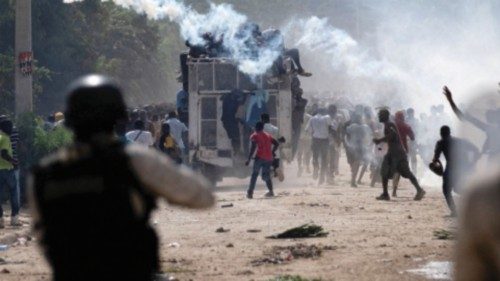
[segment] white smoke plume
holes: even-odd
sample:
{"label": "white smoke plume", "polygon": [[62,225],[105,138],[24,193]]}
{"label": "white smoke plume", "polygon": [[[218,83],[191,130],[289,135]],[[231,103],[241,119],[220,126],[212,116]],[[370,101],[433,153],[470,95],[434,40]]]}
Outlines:
{"label": "white smoke plume", "polygon": [[312,78],[303,81],[305,88],[315,89],[319,93],[330,91],[343,91],[365,103],[375,105],[386,102],[394,102],[393,107],[401,108],[413,106],[420,112],[428,112],[431,105],[446,103],[441,93],[442,86],[447,85],[454,89],[460,102],[466,102],[475,96],[486,86],[495,88],[499,79],[500,65],[496,62],[500,60],[500,19],[499,14],[500,2],[491,0],[473,1],[461,0],[452,2],[396,1],[362,1],[372,12],[370,34],[361,32],[355,40],[348,32],[337,28],[323,18],[312,17],[306,20],[293,20],[287,27],[286,39],[288,44],[297,46],[304,58],[302,63],[315,74]]}
{"label": "white smoke plume", "polygon": [[[166,18],[169,20],[178,24],[182,38],[193,45],[203,45],[207,42],[203,37],[204,34],[209,33],[217,40],[222,40],[222,44],[227,56],[234,60],[237,64],[240,71],[247,74],[252,77],[263,74],[269,69],[281,53],[281,45],[279,40],[273,40],[264,45],[256,41],[252,33],[254,26],[248,20],[246,16],[235,11],[231,5],[225,4],[215,4],[211,3],[209,10],[206,14],[201,14],[183,3],[175,0],[113,0],[114,3],[125,8],[132,9],[139,13],[147,15],[148,18],[157,20]],[[65,0],[66,4],[82,0]]]}
{"label": "white smoke plume", "polygon": [[[325,92],[336,90],[348,95],[355,102],[377,106],[385,105],[398,106],[401,99],[387,98],[391,96],[405,94],[406,88],[418,89],[419,87],[407,73],[388,61],[378,58],[367,48],[362,46],[345,31],[337,28],[330,24],[327,18],[319,18],[314,16],[307,19],[294,20],[285,27],[287,42],[300,49],[304,57],[305,64],[314,66],[313,72],[317,74],[311,80],[311,84],[305,84],[311,87],[318,85],[324,86],[318,91]],[[323,82],[325,79],[333,82],[327,83]],[[305,83],[310,82],[306,79]]]}
{"label": "white smoke plume", "polygon": [[[491,83],[500,71],[500,64],[495,63],[500,56],[498,27],[500,18],[493,15],[498,9],[492,1],[480,1],[478,5],[465,1],[459,1],[455,4],[446,2],[431,5],[426,2],[397,1],[389,2],[380,1],[366,2],[377,14],[375,32],[367,44],[361,45],[346,31],[336,28],[325,18],[314,17],[294,20],[286,24],[282,31],[289,47],[298,47],[302,54],[304,67],[314,73],[313,77],[303,80],[304,90],[313,89],[319,92],[342,91],[367,104],[376,105],[393,102],[395,106],[414,106],[421,111],[427,110],[430,105],[443,102],[440,90],[443,85],[448,84],[453,88],[462,89],[457,93],[463,97],[473,86],[485,81]],[[253,76],[265,73],[281,53],[281,41],[269,45],[256,47],[248,17],[238,12],[229,4],[211,4],[207,12],[202,15],[181,1],[171,0],[112,0],[118,5],[145,14],[152,19],[167,19],[178,24],[181,36],[193,44],[204,44],[203,34],[210,31],[216,39],[222,39],[226,55],[235,61],[241,71]],[[68,3],[82,0],[64,0]]]}
{"label": "white smoke plume", "polygon": [[295,46],[317,54],[325,54],[324,59],[328,61],[334,69],[342,69],[352,76],[373,76],[376,72],[380,75],[390,75],[387,72],[387,66],[380,62],[372,60],[367,54],[362,52],[362,50],[358,44],[346,31],[338,29],[330,25],[327,18],[319,18],[314,16],[306,20],[302,19],[290,23],[286,30],[293,30],[295,34]]}
{"label": "white smoke plume", "polygon": [[[246,16],[234,10],[232,6],[227,4],[211,4],[207,13],[201,14],[182,2],[174,0],[111,0],[116,4],[125,8],[132,9],[139,13],[147,15],[151,19],[167,19],[178,24],[181,37],[193,45],[204,45],[207,41],[202,37],[206,33],[211,33],[216,40],[222,39],[223,46],[226,51],[226,55],[236,62],[240,71],[251,76],[264,74],[272,65],[282,52],[282,42],[276,39],[264,45],[257,43],[252,33],[254,27]],[[337,71],[343,71],[349,76],[381,81],[393,80],[398,76],[400,81],[404,75],[393,66],[387,63],[373,59],[347,32],[336,28],[329,24],[326,18],[311,17],[307,20],[303,19],[295,20],[283,28],[284,38],[289,37],[293,45],[309,53],[321,54],[329,63],[328,67]],[[80,1],[82,0],[64,0],[68,2]]]}

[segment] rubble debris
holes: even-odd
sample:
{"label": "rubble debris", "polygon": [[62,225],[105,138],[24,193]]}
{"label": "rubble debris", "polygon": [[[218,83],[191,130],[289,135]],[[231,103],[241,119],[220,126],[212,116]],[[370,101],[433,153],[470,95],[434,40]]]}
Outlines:
{"label": "rubble debris", "polygon": [[216,229],[216,232],[219,233],[225,233],[230,231],[229,229],[225,229],[222,227],[220,227]]}
{"label": "rubble debris", "polygon": [[6,268],[2,269],[2,271],[0,273],[4,274],[8,274],[11,272],[7,269]]}
{"label": "rubble debris", "polygon": [[300,206],[317,207],[330,207],[330,205],[322,203],[309,203],[301,202],[297,204],[295,204],[293,205]]}
{"label": "rubble debris", "polygon": [[230,243],[229,243],[225,246],[228,248],[234,248],[234,244]]}
{"label": "rubble debris", "polygon": [[[340,247],[335,246],[323,246],[322,249],[326,251],[338,250],[337,249]],[[347,247],[343,246],[341,247],[339,248],[345,248]]]}
{"label": "rubble debris", "polygon": [[434,237],[439,240],[453,240],[456,238],[455,233],[452,232],[447,230],[442,229],[438,229],[433,232]]}
{"label": "rubble debris", "polygon": [[154,281],[179,281],[179,279],[178,279],[173,276],[171,276],[167,274],[156,274],[154,278]]}
{"label": "rubble debris", "polygon": [[192,261],[181,258],[172,258],[168,259],[162,259],[161,262],[164,263],[172,264],[174,266],[188,265],[192,264]]}
{"label": "rubble debris", "polygon": [[241,271],[237,273],[235,274],[237,275],[253,275],[254,273],[253,271],[249,270],[243,270],[245,271]]}
{"label": "rubble debris", "polygon": [[300,238],[309,238],[326,237],[328,234],[328,232],[325,232],[322,226],[320,226],[313,224],[305,224],[298,227],[292,228],[278,234],[266,237],[266,238],[277,239]]}
{"label": "rubble debris", "polygon": [[323,247],[314,245],[296,244],[297,245],[288,246],[282,247],[284,246],[277,246],[273,247],[272,251],[276,253],[279,252],[283,252],[287,251],[290,252],[294,259],[299,258],[315,258],[320,257],[322,253],[325,248]]}
{"label": "rubble debris", "polygon": [[305,196],[310,195],[312,194],[306,191],[303,191],[299,193],[294,193],[293,196]]}
{"label": "rubble debris", "polygon": [[262,258],[251,261],[251,265],[254,266],[260,266],[266,264],[281,264],[285,262],[285,260],[280,257],[275,257],[271,258],[269,257],[266,257]]}
{"label": "rubble debris", "polygon": [[302,277],[298,275],[293,276],[291,275],[285,275],[283,276],[279,276],[275,278],[271,279],[268,280],[271,281],[321,281],[321,279],[309,279]]}
{"label": "rubble debris", "polygon": [[16,241],[12,246],[27,246],[28,239],[23,237],[18,237]]}
{"label": "rubble debris", "polygon": [[427,279],[434,280],[452,280],[453,263],[446,261],[430,261],[422,267],[417,269],[412,269],[405,271],[422,276],[423,276]]}
{"label": "rubble debris", "polygon": [[180,246],[181,245],[177,242],[173,242],[171,243],[170,243],[166,246],[169,248],[179,248]]}
{"label": "rubble debris", "polygon": [[250,229],[246,231],[249,233],[259,233],[262,231],[259,229]]}
{"label": "rubble debris", "polygon": [[8,261],[2,258],[0,258],[0,265],[14,264],[18,265],[19,264],[25,264],[28,262],[24,261]]}
{"label": "rubble debris", "polygon": [[221,208],[230,208],[234,206],[232,203],[227,204],[221,205]]}
{"label": "rubble debris", "polygon": [[295,259],[314,259],[318,258],[322,255],[323,251],[332,250],[337,248],[332,246],[312,245],[308,245],[300,243],[299,244],[288,246],[276,246],[272,247],[269,251],[264,252],[264,257],[259,259],[254,260],[250,263],[254,266],[259,266],[265,264],[281,264],[289,262]]}

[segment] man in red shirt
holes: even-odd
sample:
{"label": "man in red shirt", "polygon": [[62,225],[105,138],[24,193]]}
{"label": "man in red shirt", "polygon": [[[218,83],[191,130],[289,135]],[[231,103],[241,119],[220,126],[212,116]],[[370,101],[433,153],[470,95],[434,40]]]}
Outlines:
{"label": "man in red shirt", "polygon": [[263,131],[265,125],[261,122],[257,122],[254,133],[250,137],[251,147],[248,159],[245,164],[248,166],[251,159],[255,154],[253,170],[251,177],[250,184],[247,194],[247,198],[252,199],[253,197],[253,193],[260,170],[262,170],[262,179],[265,181],[269,192],[264,196],[269,197],[274,197],[272,180],[270,174],[270,172],[273,160],[273,155],[278,148],[279,144],[271,135]]}
{"label": "man in red shirt", "polygon": [[[407,155],[409,154],[409,150],[408,137],[412,142],[415,141],[415,135],[413,131],[411,126],[405,121],[405,115],[403,111],[398,111],[395,115],[395,124],[397,128],[400,137],[401,143]],[[393,192],[392,196],[397,198],[397,190],[399,183],[400,177],[399,173],[396,173],[393,178]],[[417,171],[411,171],[414,173]]]}
{"label": "man in red shirt", "polygon": [[411,141],[415,141],[415,136],[411,126],[405,121],[405,115],[403,111],[397,111],[395,115],[395,123],[397,128],[400,135],[401,142],[404,148],[407,153],[409,152],[408,139],[408,137]]}

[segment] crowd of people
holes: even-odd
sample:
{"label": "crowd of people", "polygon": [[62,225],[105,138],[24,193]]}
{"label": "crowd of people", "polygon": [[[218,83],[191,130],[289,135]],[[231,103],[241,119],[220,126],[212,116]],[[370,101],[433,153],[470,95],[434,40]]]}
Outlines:
{"label": "crowd of people", "polygon": [[[175,111],[171,111],[162,118],[158,112],[147,108],[127,110],[119,88],[106,77],[93,75],[81,78],[70,87],[66,115],[58,112],[48,119],[43,128],[49,131],[62,124],[74,132],[74,143],[42,161],[32,169],[32,179],[29,183],[30,197],[34,226],[52,268],[55,280],[89,280],[97,276],[133,280],[153,280],[159,264],[158,240],[155,232],[148,222],[157,198],[164,198],[170,203],[193,208],[206,208],[215,204],[210,183],[184,166],[175,163],[182,163],[186,150],[185,135],[188,130]],[[425,194],[416,177],[418,158],[431,163],[430,170],[443,177],[443,192],[452,216],[458,215],[452,194],[483,153],[492,162],[497,156],[498,144],[495,140],[500,127],[499,109],[487,111],[486,123],[462,111],[456,106],[449,88],[444,88],[444,94],[456,116],[483,130],[486,136],[486,142],[480,151],[470,141],[452,136],[450,125],[430,124],[423,113],[416,119],[414,109],[398,110],[392,114],[389,108],[374,108],[364,105],[346,106],[346,103],[314,104],[307,107],[297,153],[299,177],[309,173],[321,184],[334,184],[339,171],[340,156],[343,150],[351,170],[350,185],[354,187],[361,183],[365,173],[370,172],[370,186],[382,182],[383,191],[377,200],[390,200],[388,181],[393,180],[393,196],[397,196],[398,177],[408,178],[417,191],[414,200],[421,200]],[[463,257],[458,262],[459,280],[495,280],[499,275],[494,249],[498,244],[497,238],[488,235],[498,230],[498,220],[487,219],[497,216],[500,197],[497,180],[493,180],[484,186],[476,189],[465,203],[465,211],[458,250]],[[257,179],[260,173],[268,189],[266,197],[274,197],[273,178],[279,176],[279,146],[287,140],[279,136],[279,128],[271,124],[269,115],[263,113],[248,140],[250,145],[245,165],[253,164],[247,198],[252,199]],[[0,116],[0,194],[8,187],[12,209],[11,226],[19,226],[19,188],[17,151],[19,143],[18,132],[7,116]],[[434,140],[425,126],[439,126],[440,140]],[[428,118],[434,118],[441,113],[439,120],[447,120],[438,106],[434,106]],[[433,152],[428,153],[428,138],[435,143]],[[3,211],[0,207],[0,227],[4,228]],[[446,159],[446,167],[439,161],[442,154]],[[116,236],[116,229],[127,235]],[[81,257],[96,257],[91,260]]]}
{"label": "crowd of people", "polygon": [[[470,121],[485,132],[488,138],[481,152],[469,141],[452,137],[450,126],[451,118],[444,113],[444,105],[431,106],[429,114],[423,113],[417,119],[414,108],[398,110],[391,114],[389,108],[378,108],[378,114],[375,114],[375,109],[367,105],[354,105],[344,99],[331,102],[321,101],[305,107],[302,122],[293,122],[301,124],[296,153],[299,177],[306,172],[321,184],[335,184],[335,178],[339,173],[339,160],[343,150],[351,170],[350,185],[356,187],[363,182],[364,175],[369,174],[370,186],[374,187],[377,182],[382,183],[383,191],[377,200],[390,200],[388,183],[392,179],[392,197],[397,197],[397,188],[401,177],[409,179],[416,190],[415,200],[420,200],[426,195],[417,178],[422,171],[418,169],[418,157],[425,163],[431,163],[430,168],[443,178],[443,192],[451,212],[451,216],[456,216],[456,208],[451,191],[459,192],[458,187],[459,175],[465,175],[483,153],[493,155],[500,150],[495,147],[496,143],[492,140],[497,132],[495,122],[495,113],[489,113],[489,123],[485,123],[459,110],[452,99],[451,93],[446,87],[444,93],[454,111],[460,119]],[[176,163],[188,162],[187,132],[187,110],[186,97],[181,89],[177,96],[176,110],[149,106],[127,110],[127,118],[117,123],[114,130],[123,143],[155,148],[168,156]],[[286,140],[279,137],[279,129],[271,123],[268,113],[263,113],[252,128],[254,134],[248,134],[249,139],[242,141],[250,145],[242,150],[249,155],[247,164],[253,159],[254,163],[247,197],[252,199],[257,177],[261,171],[269,191],[265,196],[274,196],[272,178],[277,176],[283,182],[283,171],[280,167],[280,154],[277,147]],[[0,186],[0,194],[4,195],[3,189],[7,186],[12,206],[12,225],[21,225],[17,216],[20,204],[19,175],[17,148],[19,140],[17,130],[6,116],[0,116],[2,155],[0,168],[5,167],[0,179],[5,183]],[[65,116],[61,111],[48,116],[42,128],[52,130],[65,124]],[[452,153],[451,146],[458,147],[464,153]],[[440,160],[441,153],[447,162],[445,170]],[[439,140],[435,132],[439,132],[441,139]],[[0,227],[4,226],[3,218],[0,222]],[[236,155],[241,142],[238,141]]]}
{"label": "crowd of people", "polygon": [[[419,167],[418,162],[428,163],[434,172],[443,177],[443,192],[452,216],[457,216],[452,191],[459,192],[460,177],[471,170],[483,152],[491,154],[497,150],[493,147],[496,143],[485,141],[489,148],[484,148],[482,153],[469,141],[451,136],[451,118],[445,114],[443,105],[432,106],[429,113],[422,112],[418,119],[413,108],[402,109],[391,112],[389,108],[375,108],[360,104],[354,105],[344,99],[330,101],[317,101],[307,106],[296,156],[299,177],[305,173],[312,174],[313,179],[318,180],[318,184],[335,184],[335,178],[339,173],[339,161],[341,153],[345,153],[351,172],[350,183],[353,188],[361,184],[365,174],[369,172],[369,184],[373,187],[378,182],[382,183],[383,191],[377,200],[390,200],[388,183],[392,178],[392,196],[396,198],[400,177],[407,178],[416,189],[415,200],[420,200],[426,195],[419,182],[417,175],[423,175],[425,167]],[[488,125],[469,115],[466,120],[470,120],[492,137],[498,130],[492,125]],[[455,106],[447,87],[444,93],[459,118],[465,119],[464,115]],[[447,164],[445,170],[440,159],[443,154]],[[436,171],[435,167],[439,167],[442,171]]]}
{"label": "crowd of people", "polygon": [[153,147],[163,152],[176,162],[180,164],[186,159],[187,153],[187,149],[186,142],[188,129],[186,125],[180,120],[176,111],[171,111],[163,117],[156,115],[148,114],[148,111],[135,109],[130,113],[128,118],[120,135],[125,143],[133,143],[142,145],[148,147]]}
{"label": "crowd of people", "polygon": [[[155,148],[169,156],[173,160],[180,164],[187,159],[187,148],[185,144],[188,130],[187,125],[181,121],[179,115],[173,106],[167,104],[163,105],[151,105],[137,108],[127,109],[127,118],[119,122],[115,127],[115,132],[120,139],[125,143],[129,144],[133,143],[142,145],[148,147]],[[65,125],[65,116],[61,111],[48,115],[43,125],[44,130],[50,131]]]}
{"label": "crowd of people", "polygon": [[[461,188],[467,177],[471,174],[478,160],[485,154],[489,162],[498,161],[499,143],[496,139],[500,134],[500,109],[491,109],[486,112],[486,122],[461,111],[456,105],[449,89],[444,87],[443,92],[453,111],[460,120],[467,121],[485,133],[486,139],[481,151],[469,140],[452,136],[449,119],[444,113],[444,106],[432,106],[429,117],[422,112],[419,119],[415,118],[415,109],[397,110],[393,115],[388,108],[379,108],[376,120],[372,107],[360,105],[349,107],[339,107],[334,103],[323,107],[314,104],[308,108],[304,124],[304,130],[297,150],[298,176],[302,176],[305,168],[320,185],[324,183],[333,184],[335,176],[339,174],[339,158],[343,147],[351,170],[351,186],[356,188],[360,184],[366,170],[371,169],[371,187],[378,181],[382,182],[383,192],[376,200],[390,200],[388,185],[389,179],[393,181],[393,197],[397,197],[397,187],[401,177],[409,179],[416,190],[415,201],[423,200],[426,193],[420,185],[417,179],[418,156],[429,165],[430,170],[442,177],[442,190],[450,212],[450,218],[458,216],[452,192],[461,193]],[[497,250],[500,242],[498,231],[500,227],[498,218],[499,211],[500,190],[498,186],[498,172],[493,178],[476,186],[465,201],[459,236],[456,275],[456,280],[500,280],[500,261]],[[254,132],[250,137],[251,147],[246,165],[255,157],[247,198],[252,199],[257,177],[261,173],[268,190],[266,197],[274,196],[271,167],[280,143],[276,139],[279,129],[271,125],[266,131],[267,117],[264,113],[260,121],[256,123]],[[446,162],[445,168],[440,160],[442,154]],[[433,137],[438,130],[440,138]],[[313,169],[308,168],[312,159]]]}

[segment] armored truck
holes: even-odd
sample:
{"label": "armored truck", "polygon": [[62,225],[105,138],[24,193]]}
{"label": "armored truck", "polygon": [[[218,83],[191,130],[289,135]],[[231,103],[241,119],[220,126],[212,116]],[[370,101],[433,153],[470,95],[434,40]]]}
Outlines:
{"label": "armored truck", "polygon": [[[253,77],[247,75],[238,70],[237,65],[229,59],[223,58],[189,58],[186,63],[188,70],[189,112],[189,157],[193,167],[197,168],[209,179],[215,183],[225,177],[248,177],[251,169],[244,165],[249,147],[249,137],[253,124],[248,122],[250,101],[255,93],[265,93],[265,112],[270,115],[271,123],[279,128],[279,137],[283,137],[288,140],[292,140],[292,99],[291,86],[292,76],[287,74],[276,76],[269,74]],[[227,124],[223,122],[223,117],[228,115],[224,110],[228,110],[235,114],[239,114],[236,124],[235,132],[229,132]],[[241,103],[233,104],[239,108],[229,108],[224,103],[224,99],[237,93],[241,96]],[[287,141],[281,148],[280,154],[282,159],[290,159],[292,152],[291,143]],[[237,133],[239,137],[230,136]]]}

